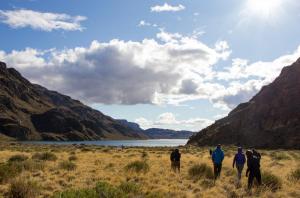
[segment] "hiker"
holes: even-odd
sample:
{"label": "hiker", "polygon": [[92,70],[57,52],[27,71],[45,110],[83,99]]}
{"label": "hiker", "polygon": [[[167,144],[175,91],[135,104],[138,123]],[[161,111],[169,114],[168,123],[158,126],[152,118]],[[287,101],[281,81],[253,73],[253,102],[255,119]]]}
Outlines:
{"label": "hiker", "polygon": [[246,177],[248,177],[248,189],[250,190],[252,187],[254,178],[256,178],[257,181],[260,186],[261,184],[261,180],[260,163],[261,155],[255,150],[253,148],[252,152],[251,150],[249,150],[246,152],[247,160],[247,165],[248,167],[246,173]]}
{"label": "hiker", "polygon": [[222,167],[222,162],[224,158],[224,153],[221,148],[221,147],[220,143],[212,153],[212,159],[214,166],[214,173],[215,181],[219,176],[220,178],[220,175]]}
{"label": "hiker", "polygon": [[240,183],[241,177],[245,162],[246,162],[246,158],[245,155],[242,150],[242,147],[238,147],[238,151],[235,156],[233,160],[233,162],[232,167],[234,168],[236,166],[238,172],[238,176],[237,180],[238,182],[238,186]]}
{"label": "hiker", "polygon": [[179,149],[174,149],[176,150],[173,150],[170,156],[171,163],[171,167],[174,172],[176,172],[177,169],[179,173],[180,171],[180,161],[181,155],[179,151]]}

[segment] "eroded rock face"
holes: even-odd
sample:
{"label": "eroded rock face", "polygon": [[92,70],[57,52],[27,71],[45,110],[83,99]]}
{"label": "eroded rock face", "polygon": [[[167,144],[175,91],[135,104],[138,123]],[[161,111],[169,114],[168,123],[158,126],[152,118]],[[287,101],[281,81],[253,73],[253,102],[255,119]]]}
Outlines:
{"label": "eroded rock face", "polygon": [[224,144],[231,144],[262,148],[293,148],[300,149],[300,59],[293,64],[283,69],[279,77],[275,79],[275,81],[261,89],[261,91],[248,102],[241,104],[231,111],[228,116],[215,122],[214,124],[204,129],[190,138],[188,144],[199,145],[215,145],[219,143]]}
{"label": "eroded rock face", "polygon": [[12,68],[7,68],[6,63],[0,62],[0,133],[21,140],[96,140],[108,138],[113,139],[134,139],[145,138],[144,134],[139,134],[127,127],[122,125],[113,119],[85,105],[78,101],[54,91],[47,90],[46,88],[30,83],[27,79],[23,78],[19,72]]}

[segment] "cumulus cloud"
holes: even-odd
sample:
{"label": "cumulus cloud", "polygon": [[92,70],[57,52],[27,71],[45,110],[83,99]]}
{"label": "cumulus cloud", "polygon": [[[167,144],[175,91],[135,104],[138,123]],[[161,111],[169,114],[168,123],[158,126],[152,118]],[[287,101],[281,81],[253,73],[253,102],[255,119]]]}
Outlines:
{"label": "cumulus cloud", "polygon": [[226,68],[225,67],[225,71],[215,72],[215,79],[220,80],[228,81],[229,82],[228,86],[221,89],[216,92],[209,98],[215,106],[223,109],[228,110],[232,109],[242,102],[246,102],[252,98],[263,86],[268,84],[272,82],[280,73],[283,67],[290,65],[296,61],[300,56],[300,45],[294,52],[290,54],[284,55],[271,61],[258,61],[253,63],[249,63],[249,61],[244,59],[232,59],[232,65]]}
{"label": "cumulus cloud", "polygon": [[151,10],[151,12],[174,12],[181,11],[185,9],[185,6],[184,6],[180,4],[176,6],[169,5],[168,3],[164,3],[163,5],[156,5],[150,8]]}
{"label": "cumulus cloud", "polygon": [[56,13],[42,12],[24,9],[17,10],[0,10],[0,22],[8,25],[13,28],[22,28],[29,27],[38,30],[46,31],[50,32],[54,30],[59,30],[59,29],[67,31],[77,31],[77,30],[81,31],[84,29],[81,25],[82,21],[86,20],[86,17],[82,16],[72,16],[65,14]]}
{"label": "cumulus cloud", "polygon": [[197,131],[202,129],[208,126],[213,123],[213,121],[208,119],[200,118],[193,118],[184,120],[180,120],[176,118],[176,116],[172,113],[168,112],[160,114],[155,120],[149,120],[145,118],[142,117],[135,120],[135,122],[139,124],[143,129],[154,128],[161,128],[179,130],[195,130]]}
{"label": "cumulus cloud", "polygon": [[[116,40],[112,40],[106,43],[102,43],[98,41],[93,41],[89,47],[79,47],[72,49],[59,50],[53,49],[46,51],[41,51],[29,48],[22,51],[14,51],[10,53],[0,52],[0,59],[17,68],[23,74],[32,81],[82,100],[88,103],[119,104],[158,103],[170,103],[174,100],[185,100],[185,95],[191,95],[191,97],[208,97],[208,90],[201,84],[204,78],[208,78],[212,73],[212,66],[221,59],[221,54],[214,49],[209,47],[194,37],[189,37],[176,33],[169,33],[162,30],[157,35],[157,39],[145,39],[140,42]],[[180,96],[176,99],[175,96]]]}

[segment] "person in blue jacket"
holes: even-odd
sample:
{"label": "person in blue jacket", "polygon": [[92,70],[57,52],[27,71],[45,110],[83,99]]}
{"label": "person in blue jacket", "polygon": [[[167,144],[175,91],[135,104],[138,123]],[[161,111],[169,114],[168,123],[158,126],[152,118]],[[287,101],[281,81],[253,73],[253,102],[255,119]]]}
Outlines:
{"label": "person in blue jacket", "polygon": [[233,165],[232,163],[233,168],[236,166],[238,173],[238,184],[240,184],[241,177],[245,162],[246,162],[246,158],[245,155],[242,150],[242,147],[238,147],[238,151],[235,156],[233,160]]}
{"label": "person in blue jacket", "polygon": [[221,147],[220,143],[212,153],[212,159],[214,167],[214,174],[215,180],[220,177],[221,170],[222,168],[222,164],[224,157],[224,153],[221,148]]}

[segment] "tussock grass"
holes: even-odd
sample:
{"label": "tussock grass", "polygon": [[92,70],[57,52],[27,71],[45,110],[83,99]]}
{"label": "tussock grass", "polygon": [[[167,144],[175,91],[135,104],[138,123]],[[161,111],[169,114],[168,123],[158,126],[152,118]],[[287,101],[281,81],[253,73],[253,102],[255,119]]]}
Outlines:
{"label": "tussock grass", "polygon": [[150,168],[147,162],[145,161],[137,161],[139,160],[132,162],[127,165],[126,164],[125,170],[128,171],[133,171],[137,173],[139,173],[143,172],[144,173],[148,172]]}
{"label": "tussock grass", "polygon": [[189,168],[188,173],[189,177],[194,180],[198,180],[202,178],[211,179],[215,178],[211,167],[204,163],[200,163],[202,164],[196,164]]}
{"label": "tussock grass", "polygon": [[76,164],[70,161],[63,161],[59,163],[59,167],[62,169],[69,171],[71,171],[75,170],[77,166],[76,165]]}
{"label": "tussock grass", "polygon": [[281,179],[277,176],[273,174],[270,172],[262,172],[262,180],[263,186],[264,186],[272,191],[276,191],[280,189],[282,187],[282,183]]}
{"label": "tussock grass", "polygon": [[69,156],[68,160],[69,158],[69,161],[75,161],[79,158],[76,157],[78,156],[73,155]]}
{"label": "tussock grass", "polygon": [[23,154],[16,154],[18,155],[14,155],[10,157],[8,161],[11,162],[20,162],[24,161],[28,159],[28,156],[27,156]]}
{"label": "tussock grass", "polygon": [[37,182],[31,180],[27,180],[23,178],[18,178],[20,179],[13,180],[10,185],[8,193],[8,197],[11,198],[37,198],[40,193],[41,189],[37,183]]}
{"label": "tussock grass", "polygon": [[32,159],[40,160],[45,161],[56,161],[57,159],[57,157],[54,153],[50,152],[44,152],[42,153],[35,153],[32,157]]}
{"label": "tussock grass", "polygon": [[[170,166],[170,148],[143,148],[129,147],[122,149],[109,147],[78,145],[63,146],[41,145],[4,144],[0,143],[0,179],[0,197],[8,197],[11,183],[18,179],[33,178],[41,187],[39,198],[54,197],[79,198],[83,197],[92,198],[99,198],[99,192],[106,195],[130,198],[137,197],[151,197],[155,198],[166,197],[182,198],[211,197],[243,197],[247,198],[254,197],[299,197],[300,193],[299,171],[296,171],[300,164],[300,151],[295,150],[291,151],[281,150],[277,151],[271,150],[262,150],[261,169],[273,174],[266,177],[263,172],[263,186],[258,188],[255,184],[250,194],[247,190],[247,180],[245,176],[246,164],[244,169],[240,188],[236,187],[236,169],[232,168],[233,155],[236,151],[235,147],[223,148],[226,153],[231,153],[225,156],[221,177],[216,183],[213,179],[212,170],[213,166],[207,147],[198,148],[194,147],[180,148],[182,154],[181,169],[180,173],[173,172]],[[50,161],[48,157],[43,158],[39,157],[34,159],[29,158],[37,153],[45,153],[55,151],[56,160]],[[71,171],[60,166],[61,162],[71,162],[77,166]],[[288,159],[274,160],[274,152],[282,153],[290,158]],[[21,155],[30,156],[27,160],[8,160],[15,155]],[[82,152],[81,148],[87,148],[91,152]],[[70,156],[76,156],[77,160],[72,160]],[[206,177],[206,168],[210,172]],[[201,168],[194,168],[198,164]],[[144,173],[144,167],[148,167]],[[193,174],[189,173],[194,169]]]}
{"label": "tussock grass", "polygon": [[290,178],[295,181],[300,181],[300,168],[296,168],[298,169],[292,171],[289,176],[289,178]]}

